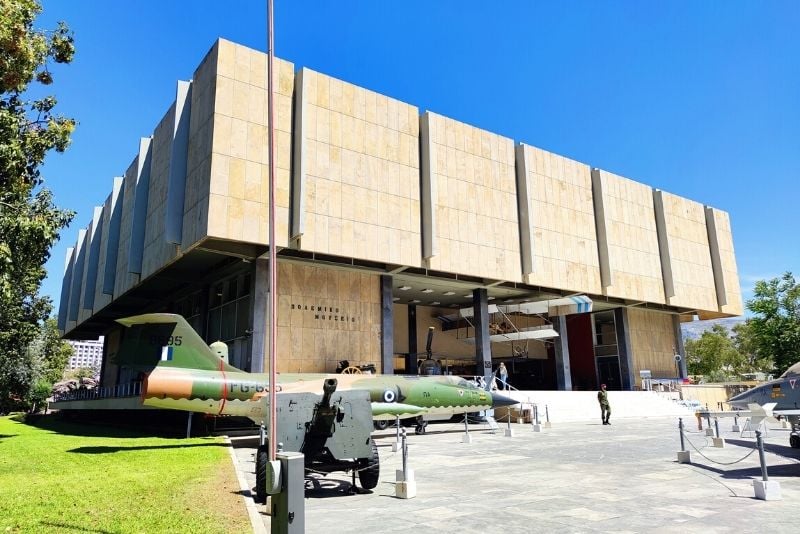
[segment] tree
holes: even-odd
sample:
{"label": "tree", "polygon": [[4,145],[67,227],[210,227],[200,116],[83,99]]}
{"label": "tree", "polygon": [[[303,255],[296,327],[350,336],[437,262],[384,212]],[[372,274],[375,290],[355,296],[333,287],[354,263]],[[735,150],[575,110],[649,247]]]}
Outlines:
{"label": "tree", "polygon": [[774,371],[774,363],[770,356],[762,357],[759,353],[753,335],[753,330],[750,318],[744,322],[735,325],[732,329],[734,337],[734,347],[745,357],[747,372],[760,372],[768,374]]}
{"label": "tree", "polygon": [[752,343],[759,358],[772,360],[775,364],[776,373],[782,373],[790,366],[800,360],[800,286],[790,272],[785,272],[781,277],[759,281],[755,285],[753,298],[747,301],[746,307],[755,315],[747,321]]}
{"label": "tree", "polygon": [[703,332],[700,338],[687,340],[685,346],[689,374],[710,376],[714,380],[724,380],[737,378],[738,374],[744,371],[746,367],[746,358],[736,348],[727,328],[719,324],[714,324],[711,329]]}
{"label": "tree", "polygon": [[57,208],[53,202],[51,192],[44,187],[40,169],[47,153],[53,150],[63,152],[69,144],[75,121],[53,113],[57,101],[52,95],[32,100],[25,98],[31,83],[49,85],[54,79],[48,67],[49,62],[69,63],[75,54],[72,34],[63,22],[54,31],[46,31],[33,28],[34,20],[42,8],[37,0],[0,0],[0,412],[6,411],[25,401],[36,379],[29,355],[25,349],[34,339],[41,326],[53,308],[49,297],[38,295],[45,274],[44,265],[60,232],[71,220],[75,213]]}

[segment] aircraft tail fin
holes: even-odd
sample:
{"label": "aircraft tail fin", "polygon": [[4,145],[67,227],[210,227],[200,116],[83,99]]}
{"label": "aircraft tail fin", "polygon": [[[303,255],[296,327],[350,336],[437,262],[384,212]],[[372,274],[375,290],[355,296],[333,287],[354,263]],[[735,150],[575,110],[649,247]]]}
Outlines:
{"label": "aircraft tail fin", "polygon": [[119,319],[116,321],[126,327],[118,351],[110,356],[114,363],[144,370],[150,370],[156,367],[179,368],[210,370],[235,371],[239,370],[228,364],[213,352],[205,342],[182,316],[175,314],[154,313]]}

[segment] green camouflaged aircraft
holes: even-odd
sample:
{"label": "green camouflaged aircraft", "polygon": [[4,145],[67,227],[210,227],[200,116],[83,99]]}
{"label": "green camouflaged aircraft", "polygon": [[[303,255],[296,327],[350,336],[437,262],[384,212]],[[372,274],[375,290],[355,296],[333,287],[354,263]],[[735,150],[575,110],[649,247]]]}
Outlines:
{"label": "green camouflaged aircraft", "polygon": [[[516,404],[515,400],[480,388],[471,382],[456,376],[419,376],[340,374],[301,374],[279,373],[276,388],[279,440],[287,451],[301,451],[307,456],[306,465],[320,471],[357,470],[363,487],[370,489],[377,485],[377,449],[369,436],[373,420],[390,420],[431,415],[461,414]],[[258,424],[268,425],[268,404],[269,378],[267,374],[248,373],[231,366],[214,353],[181,315],[155,313],[121,319],[117,321],[127,327],[119,351],[110,357],[115,363],[137,368],[147,373],[142,395],[144,406],[221,415],[245,416]]]}

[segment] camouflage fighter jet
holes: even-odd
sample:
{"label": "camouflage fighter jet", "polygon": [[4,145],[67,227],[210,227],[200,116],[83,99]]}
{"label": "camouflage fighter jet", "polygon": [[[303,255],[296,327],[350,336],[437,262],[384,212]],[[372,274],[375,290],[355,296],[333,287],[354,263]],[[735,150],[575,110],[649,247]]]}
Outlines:
{"label": "camouflage fighter jet", "polygon": [[[471,382],[457,376],[417,376],[338,374],[305,374],[279,373],[276,388],[279,441],[287,451],[298,451],[306,454],[306,468],[324,472],[347,470],[358,471],[362,487],[372,490],[378,483],[378,465],[377,450],[370,436],[373,420],[390,420],[431,415],[454,415],[516,404],[515,400],[480,388]],[[117,320],[127,328],[118,352],[110,357],[115,363],[141,369],[146,375],[142,396],[144,406],[221,415],[245,416],[258,424],[268,425],[268,407],[269,375],[242,371],[228,364],[215,353],[180,315],[155,313]],[[257,472],[259,476],[266,454],[257,453]],[[259,499],[266,496],[257,483]]]}

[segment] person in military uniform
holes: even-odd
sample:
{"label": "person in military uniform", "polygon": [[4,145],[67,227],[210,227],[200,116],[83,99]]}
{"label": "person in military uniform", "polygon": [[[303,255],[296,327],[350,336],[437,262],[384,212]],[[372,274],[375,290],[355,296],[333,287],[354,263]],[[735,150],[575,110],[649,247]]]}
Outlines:
{"label": "person in military uniform", "polygon": [[608,401],[608,395],[606,389],[606,385],[602,384],[599,391],[597,395],[601,410],[601,417],[603,425],[610,425],[609,419],[611,412],[610,405]]}

